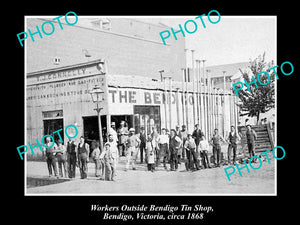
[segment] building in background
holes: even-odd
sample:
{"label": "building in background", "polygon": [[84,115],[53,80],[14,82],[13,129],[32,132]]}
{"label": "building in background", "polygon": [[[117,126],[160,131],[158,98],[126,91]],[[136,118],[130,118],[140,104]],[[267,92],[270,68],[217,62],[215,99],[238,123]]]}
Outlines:
{"label": "building in background", "polygon": [[[34,143],[45,135],[72,124],[78,128],[79,133],[78,137],[82,135],[88,140],[99,139],[98,122],[94,104],[89,93],[95,85],[99,85],[104,92],[101,107],[101,120],[104,136],[112,121],[118,125],[122,120],[126,121],[129,127],[134,127],[138,133],[140,127],[144,126],[148,134],[155,125],[159,130],[163,127],[170,129],[178,125],[187,125],[188,131],[192,132],[195,124],[199,123],[206,136],[210,137],[214,128],[219,128],[222,134],[227,134],[231,125],[237,126],[238,110],[235,104],[236,99],[232,92],[218,88],[219,83],[209,79],[211,67],[201,68],[199,65],[193,69],[186,69],[185,48],[184,39],[173,41],[163,46],[158,33],[167,28],[161,25],[142,22],[135,19],[123,18],[98,18],[81,20],[78,25],[70,26],[65,25],[63,30],[57,30],[53,35],[38,39],[34,42],[26,41],[26,114],[27,142]],[[43,23],[46,19],[27,18],[27,28],[31,29]]]}

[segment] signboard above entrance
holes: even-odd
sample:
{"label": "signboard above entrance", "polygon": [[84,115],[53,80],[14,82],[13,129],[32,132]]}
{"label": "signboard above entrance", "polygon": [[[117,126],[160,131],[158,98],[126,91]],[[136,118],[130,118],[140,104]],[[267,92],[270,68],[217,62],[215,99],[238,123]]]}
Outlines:
{"label": "signboard above entrance", "polygon": [[79,64],[75,66],[60,67],[59,69],[54,69],[36,72],[27,74],[27,85],[31,85],[38,84],[53,82],[65,80],[77,78],[89,76],[100,74],[100,75],[105,74],[104,61],[100,60],[96,60],[98,61],[93,61],[85,63]]}

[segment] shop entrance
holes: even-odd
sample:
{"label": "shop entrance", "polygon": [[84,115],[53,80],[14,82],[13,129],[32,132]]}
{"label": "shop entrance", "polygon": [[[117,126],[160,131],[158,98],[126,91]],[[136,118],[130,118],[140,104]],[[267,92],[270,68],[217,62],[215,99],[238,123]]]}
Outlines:
{"label": "shop entrance", "polygon": [[133,119],[132,115],[120,115],[116,116],[112,115],[111,118],[111,122],[115,122],[117,131],[120,126],[121,121],[125,121],[125,126],[129,128],[133,127]]}
{"label": "shop entrance", "polygon": [[[83,131],[84,131],[83,135],[85,139],[85,140],[89,145],[94,140],[99,141],[99,134],[98,121],[98,117],[96,116],[89,116],[87,117],[82,117],[83,119]],[[107,126],[106,123],[106,116],[101,116],[102,133],[103,137],[103,141],[105,144],[106,140]]]}

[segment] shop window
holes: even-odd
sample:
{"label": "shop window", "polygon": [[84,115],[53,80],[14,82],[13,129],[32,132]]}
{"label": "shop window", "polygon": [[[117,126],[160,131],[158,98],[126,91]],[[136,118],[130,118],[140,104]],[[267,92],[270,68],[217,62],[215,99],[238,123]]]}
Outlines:
{"label": "shop window", "polygon": [[158,132],[160,132],[161,126],[160,111],[160,107],[158,106],[134,106],[134,124],[136,132],[136,133],[139,132],[141,126],[142,127],[143,126],[145,128],[146,134],[150,134],[152,130],[152,127],[156,127]]}

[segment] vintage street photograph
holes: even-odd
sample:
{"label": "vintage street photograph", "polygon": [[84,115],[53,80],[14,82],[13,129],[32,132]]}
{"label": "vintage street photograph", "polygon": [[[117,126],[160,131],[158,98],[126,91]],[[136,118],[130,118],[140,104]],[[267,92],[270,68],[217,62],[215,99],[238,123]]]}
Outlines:
{"label": "vintage street photograph", "polygon": [[[200,19],[195,16],[83,16],[72,14],[55,19],[59,16],[24,16],[25,31],[31,30],[23,41],[25,54],[25,141],[29,149],[19,149],[19,155],[25,160],[25,195],[79,195],[203,195],[277,195],[277,161],[272,151],[276,144],[276,81],[274,71],[267,70],[277,65],[277,16],[223,16],[213,11]],[[237,82],[245,84],[237,93],[233,87]],[[268,71],[260,76],[260,82],[255,78],[263,71]]]}

